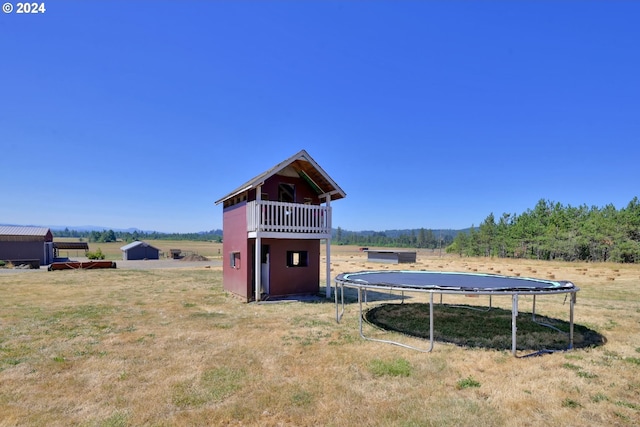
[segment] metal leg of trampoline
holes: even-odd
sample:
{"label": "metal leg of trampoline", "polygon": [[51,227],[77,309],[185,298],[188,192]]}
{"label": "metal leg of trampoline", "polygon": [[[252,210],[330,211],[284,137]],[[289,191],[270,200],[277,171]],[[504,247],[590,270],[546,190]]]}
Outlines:
{"label": "metal leg of trampoline", "polygon": [[[536,296],[533,295],[532,321],[537,324],[554,330],[564,334],[569,335],[569,344],[567,350],[572,350],[574,347],[574,306],[576,299],[576,292],[572,292],[570,296],[569,332],[567,333],[549,324],[537,321],[535,316],[536,302]],[[528,357],[557,352],[556,350],[541,350],[520,357]],[[514,356],[516,355],[515,350],[515,332],[514,332],[512,349]],[[513,322],[515,326],[515,319]]]}
{"label": "metal leg of trampoline", "polygon": [[533,295],[533,299],[532,318],[532,322],[533,322],[541,326],[543,326],[554,330],[558,332],[563,334],[567,334],[567,333],[556,327],[550,324],[542,322],[537,321],[536,318],[536,295]]}
{"label": "metal leg of trampoline", "polygon": [[[428,349],[423,349],[413,346],[406,344],[400,343],[395,341],[378,339],[374,338],[370,338],[364,335],[363,330],[363,321],[362,298],[362,288],[358,287],[358,292],[359,316],[359,328],[360,336],[364,339],[370,341],[385,343],[395,345],[402,347],[411,349],[422,352],[431,352],[433,348],[434,344],[433,331],[433,293],[430,293],[430,344]],[[366,287],[365,289],[365,296],[366,294]]]}
{"label": "metal leg of trampoline", "polygon": [[536,322],[536,295],[533,295],[532,313],[532,321],[535,322]]}
{"label": "metal leg of trampoline", "polygon": [[574,305],[576,301],[576,294],[577,293],[573,292],[570,297],[570,321],[569,342],[570,340],[569,346],[569,350],[573,349],[574,341]]}
{"label": "metal leg of trampoline", "polygon": [[[344,313],[344,287],[343,285],[336,282],[335,296],[336,316],[336,322],[339,323]],[[341,299],[342,310],[340,311],[339,312],[338,291],[338,286],[340,287],[340,291]]]}
{"label": "metal leg of trampoline", "polygon": [[516,356],[517,340],[517,326],[518,304],[518,295],[514,294],[512,297],[512,352],[513,356]]}

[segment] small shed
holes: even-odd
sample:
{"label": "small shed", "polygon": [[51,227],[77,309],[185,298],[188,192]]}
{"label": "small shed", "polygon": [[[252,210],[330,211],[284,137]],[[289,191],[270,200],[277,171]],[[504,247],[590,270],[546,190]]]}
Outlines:
{"label": "small shed", "polygon": [[50,229],[45,227],[17,226],[0,226],[0,260],[10,261],[16,264],[28,264],[38,266],[48,264],[53,261],[53,235]]}
{"label": "small shed", "polygon": [[120,248],[123,252],[123,260],[158,260],[160,251],[158,248],[156,248],[145,242],[139,241],[135,241]]}
{"label": "small shed", "polygon": [[367,250],[367,260],[371,262],[375,262],[395,264],[404,263],[416,263],[416,251],[405,251],[383,250]]}

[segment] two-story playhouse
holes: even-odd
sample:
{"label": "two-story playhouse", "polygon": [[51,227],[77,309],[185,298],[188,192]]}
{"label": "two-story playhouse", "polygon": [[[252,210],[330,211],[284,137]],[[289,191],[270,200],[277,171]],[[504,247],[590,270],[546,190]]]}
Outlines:
{"label": "two-story playhouse", "polygon": [[321,239],[326,241],[326,261],[327,297],[330,297],[330,282],[331,201],[343,198],[347,195],[306,151],[302,150],[219,199],[216,204],[223,203],[223,283],[224,289],[249,301],[291,295],[318,294],[319,290],[321,265]]}

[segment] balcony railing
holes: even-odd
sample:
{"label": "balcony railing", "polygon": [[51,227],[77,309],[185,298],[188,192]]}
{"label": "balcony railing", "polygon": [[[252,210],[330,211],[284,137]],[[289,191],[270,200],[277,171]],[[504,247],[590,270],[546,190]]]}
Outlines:
{"label": "balcony railing", "polygon": [[247,220],[248,232],[304,233],[323,235],[330,235],[331,221],[330,222],[331,208],[326,206],[300,204],[269,201],[252,201],[247,203]]}

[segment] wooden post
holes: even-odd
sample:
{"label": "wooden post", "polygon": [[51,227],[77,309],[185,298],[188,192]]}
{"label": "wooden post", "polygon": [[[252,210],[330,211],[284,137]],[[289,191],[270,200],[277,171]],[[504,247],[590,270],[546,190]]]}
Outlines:
{"label": "wooden post", "polygon": [[330,261],[331,249],[331,213],[330,206],[331,196],[330,194],[326,196],[327,218],[328,237],[326,239],[326,298],[331,298],[331,265]]}
{"label": "wooden post", "polygon": [[256,230],[255,249],[254,275],[255,289],[255,301],[259,302],[261,298],[261,239],[260,235],[261,233],[260,229],[261,215],[260,209],[261,209],[259,202],[261,201],[261,186],[256,186],[256,202],[255,206],[256,212],[254,212],[255,216],[256,216],[255,220],[257,224]]}

